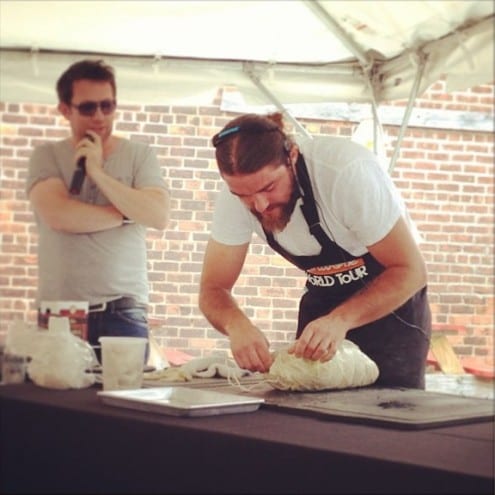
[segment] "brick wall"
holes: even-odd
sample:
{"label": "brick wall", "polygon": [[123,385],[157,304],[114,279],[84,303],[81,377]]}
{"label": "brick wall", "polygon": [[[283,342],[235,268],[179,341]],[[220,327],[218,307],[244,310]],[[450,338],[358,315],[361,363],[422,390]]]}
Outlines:
{"label": "brick wall", "polygon": [[[407,203],[423,238],[422,249],[429,271],[429,291],[435,323],[453,328],[464,327],[465,331],[450,336],[459,355],[492,355],[493,343],[493,138],[492,132],[480,132],[411,127],[406,131],[399,158],[392,174]],[[214,199],[220,185],[210,138],[234,115],[221,112],[219,96],[210,105],[198,107],[161,106],[121,106],[118,111],[116,133],[125,137],[150,143],[156,151],[172,194],[172,220],[166,232],[148,231],[150,294],[150,318],[155,334],[162,344],[198,356],[228,348],[228,340],[210,327],[197,308],[197,294],[203,251],[207,240]],[[67,123],[58,115],[54,105],[0,103],[1,140],[0,279],[0,336],[5,333],[9,323],[17,317],[34,324],[36,311],[33,304],[37,282],[36,253],[37,233],[24,191],[27,163],[32,147],[46,140],[64,138],[68,133]],[[302,274],[257,239],[253,240],[245,268],[235,290],[239,302],[266,333],[274,348],[294,337],[298,301],[304,281]],[[431,87],[417,102],[416,107],[472,111],[493,114],[493,85],[481,86],[465,92],[446,95],[441,81]],[[358,123],[299,119],[312,134],[350,136]],[[386,132],[390,138],[386,148],[389,156],[399,131],[398,127],[388,125]]]}

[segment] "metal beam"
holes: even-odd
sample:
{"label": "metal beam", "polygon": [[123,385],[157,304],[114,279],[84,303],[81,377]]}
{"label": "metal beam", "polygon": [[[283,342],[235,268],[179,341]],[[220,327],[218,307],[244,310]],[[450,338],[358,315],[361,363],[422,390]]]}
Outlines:
{"label": "metal beam", "polygon": [[361,48],[337,22],[333,18],[323,6],[317,0],[303,0],[306,5],[344,45],[350,52],[354,54],[360,64],[368,86],[370,91],[371,101],[370,100],[373,116],[373,142],[375,155],[377,154],[378,128],[383,135],[383,129],[379,119],[376,94],[374,65],[375,61],[366,54]]}
{"label": "metal beam", "polygon": [[266,88],[255,73],[250,63],[246,63],[244,66],[244,71],[252,81],[265,96],[274,104],[287,119],[291,121],[294,126],[304,135],[311,138],[310,133],[296,120],[279,100]]}
{"label": "metal beam", "polygon": [[353,53],[364,68],[367,68],[371,66],[373,62],[365,53],[354,41],[348,34],[330,15],[326,9],[320,5],[320,2],[313,0],[303,0],[307,7],[315,13],[316,15],[344,45],[347,49]]}
{"label": "metal beam", "polygon": [[388,170],[390,174],[392,173],[399,154],[400,148],[405,131],[407,127],[418,92],[428,57],[423,52],[419,51],[416,53],[418,60],[417,71],[413,85],[411,89],[407,106],[404,115],[397,140]]}

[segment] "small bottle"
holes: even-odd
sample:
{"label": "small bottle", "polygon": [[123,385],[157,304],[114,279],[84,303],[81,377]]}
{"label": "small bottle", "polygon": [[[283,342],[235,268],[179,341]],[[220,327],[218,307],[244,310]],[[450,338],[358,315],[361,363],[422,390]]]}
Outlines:
{"label": "small bottle", "polygon": [[27,361],[25,357],[10,352],[8,348],[5,347],[2,362],[2,370],[1,375],[3,384],[15,384],[24,383],[26,376],[26,371]]}
{"label": "small bottle", "polygon": [[21,321],[17,320],[16,319],[8,330],[2,357],[1,376],[2,384],[17,384],[22,383],[26,380],[27,356],[21,354],[19,350],[21,341],[25,327]]}

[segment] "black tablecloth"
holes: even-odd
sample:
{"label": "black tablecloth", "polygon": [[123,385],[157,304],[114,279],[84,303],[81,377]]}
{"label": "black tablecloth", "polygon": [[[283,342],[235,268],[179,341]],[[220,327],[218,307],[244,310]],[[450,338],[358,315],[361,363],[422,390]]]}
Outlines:
{"label": "black tablecloth", "polygon": [[492,421],[415,431],[408,431],[325,420],[262,408],[255,412],[195,418],[175,417],[117,408],[102,404],[96,394],[99,388],[62,391],[46,389],[28,384],[0,386],[1,428],[1,452],[0,493],[7,493],[380,493],[494,493],[494,430]]}

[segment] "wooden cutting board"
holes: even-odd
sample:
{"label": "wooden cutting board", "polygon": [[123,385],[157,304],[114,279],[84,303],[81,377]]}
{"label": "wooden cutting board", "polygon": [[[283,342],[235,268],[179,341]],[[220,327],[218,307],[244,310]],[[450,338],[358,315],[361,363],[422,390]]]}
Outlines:
{"label": "wooden cutting board", "polygon": [[447,338],[445,334],[435,334],[431,336],[430,344],[430,348],[439,365],[442,372],[449,374],[464,374],[464,368]]}

